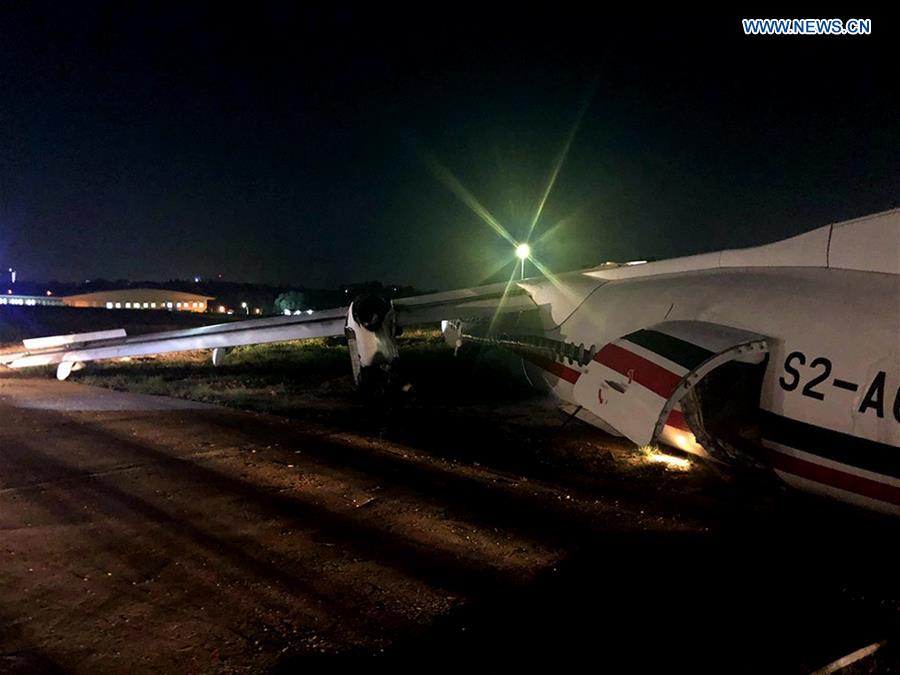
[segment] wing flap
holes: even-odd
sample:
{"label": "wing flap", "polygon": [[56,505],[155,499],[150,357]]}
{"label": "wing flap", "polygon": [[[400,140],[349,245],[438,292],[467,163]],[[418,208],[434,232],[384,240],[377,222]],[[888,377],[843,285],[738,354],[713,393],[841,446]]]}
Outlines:
{"label": "wing flap", "polygon": [[82,344],[106,340],[113,340],[127,337],[125,329],[115,329],[113,330],[101,331],[73,334],[34,338],[27,339],[23,340],[23,344],[27,351],[38,350],[77,344]]}

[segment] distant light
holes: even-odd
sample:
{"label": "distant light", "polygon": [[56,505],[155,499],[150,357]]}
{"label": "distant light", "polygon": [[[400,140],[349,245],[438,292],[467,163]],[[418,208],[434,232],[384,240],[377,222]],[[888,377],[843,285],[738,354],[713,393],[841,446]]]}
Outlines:
{"label": "distant light", "polygon": [[10,294],[11,295],[13,291],[11,290],[13,289],[8,289],[7,294]]}
{"label": "distant light", "polygon": [[645,264],[649,261],[643,260],[639,260],[635,261],[631,261],[624,263],[624,264],[628,266]]}
{"label": "distant light", "polygon": [[218,306],[218,312],[221,313],[225,313],[226,311],[226,307],[222,305]]}
{"label": "distant light", "polygon": [[309,315],[313,314],[313,311],[315,311],[311,309],[307,309],[306,312]]}
{"label": "distant light", "polygon": [[530,247],[527,243],[522,243],[517,246],[515,250],[515,254],[517,258],[523,261],[530,257],[531,252]]}
{"label": "distant light", "polygon": [[53,295],[52,291],[48,290],[47,289],[46,294],[47,296],[51,296]]}
{"label": "distant light", "polygon": [[285,316],[291,316],[292,314],[291,310],[289,309],[284,309],[283,312]]}
{"label": "distant light", "polygon": [[198,283],[202,280],[201,279],[199,276],[195,276],[194,278],[194,282],[197,283]]}
{"label": "distant light", "polygon": [[242,308],[247,308],[247,306],[248,306],[246,302],[242,302],[241,305]]}

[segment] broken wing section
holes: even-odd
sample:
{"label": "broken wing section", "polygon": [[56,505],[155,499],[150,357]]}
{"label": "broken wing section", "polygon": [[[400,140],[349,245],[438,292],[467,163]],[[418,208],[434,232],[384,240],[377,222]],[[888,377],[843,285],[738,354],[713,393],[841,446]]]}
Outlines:
{"label": "broken wing section", "polygon": [[22,368],[60,364],[58,375],[67,376],[74,364],[98,360],[205,349],[210,349],[344,335],[346,308],[321,312],[313,316],[279,317],[247,320],[231,323],[129,337],[122,331],[114,331],[25,340],[26,351],[2,356],[1,362],[12,368]]}
{"label": "broken wing section", "polygon": [[760,364],[769,350],[764,336],[725,326],[701,321],[667,321],[626,335],[600,349],[573,388],[576,402],[638,445],[646,445],[658,439],[672,419],[682,419],[677,407],[682,398],[713,369],[732,361]]}

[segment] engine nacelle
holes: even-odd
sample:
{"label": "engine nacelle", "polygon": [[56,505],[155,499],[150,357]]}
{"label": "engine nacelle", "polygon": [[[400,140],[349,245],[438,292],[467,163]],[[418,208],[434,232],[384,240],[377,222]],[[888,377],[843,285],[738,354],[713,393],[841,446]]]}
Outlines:
{"label": "engine nacelle", "polygon": [[400,379],[396,366],[399,350],[395,339],[401,332],[396,322],[396,315],[391,300],[379,294],[365,294],[358,297],[352,302],[348,312],[345,333],[348,343],[354,379],[359,390],[366,395],[384,395],[400,391],[409,391],[410,385]]}

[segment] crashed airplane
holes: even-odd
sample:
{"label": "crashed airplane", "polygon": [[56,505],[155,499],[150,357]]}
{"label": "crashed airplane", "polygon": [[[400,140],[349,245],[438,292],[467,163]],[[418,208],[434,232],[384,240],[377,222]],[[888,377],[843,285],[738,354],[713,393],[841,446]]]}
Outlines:
{"label": "crashed airplane", "polygon": [[355,299],[349,307],[302,316],[268,318],[132,337],[113,331],[25,340],[25,352],[0,356],[0,362],[12,368],[55,365],[60,380],[89,361],[211,348],[213,364],[219,365],[233,346],[347,335],[355,380],[362,389],[384,392],[403,385],[394,367],[399,354],[395,339],[402,327],[440,322],[447,341],[455,347],[469,342],[492,345],[517,353],[530,380],[555,395],[563,408],[580,419],[639,444],[663,443],[712,460],[769,469],[792,486],[886,513],[900,515],[900,213],[898,209],[823,227],[773,244],[641,264],[603,266],[560,275],[395,300],[369,295]]}

